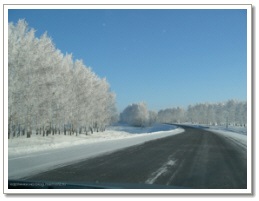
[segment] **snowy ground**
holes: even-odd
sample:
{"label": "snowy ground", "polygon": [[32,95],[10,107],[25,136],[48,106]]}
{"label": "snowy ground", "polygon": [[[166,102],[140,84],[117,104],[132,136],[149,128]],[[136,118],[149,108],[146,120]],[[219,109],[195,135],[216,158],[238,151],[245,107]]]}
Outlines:
{"label": "snowy ground", "polygon": [[[73,135],[66,135],[62,134],[50,135],[48,137],[44,137],[41,135],[32,135],[31,139],[25,136],[9,139],[8,144],[8,152],[9,156],[15,156],[33,153],[44,151],[48,151],[62,148],[71,147],[79,145],[89,145],[93,143],[115,140],[125,139],[129,138],[133,138],[138,142],[140,138],[143,139],[150,140],[155,139],[160,137],[164,137],[173,134],[177,133],[182,130],[176,127],[177,126],[162,124],[157,124],[151,127],[142,128],[123,125],[118,124],[107,128],[106,132],[96,132],[92,134],[87,135],[83,134],[77,136]],[[174,132],[171,131],[174,130]]]}

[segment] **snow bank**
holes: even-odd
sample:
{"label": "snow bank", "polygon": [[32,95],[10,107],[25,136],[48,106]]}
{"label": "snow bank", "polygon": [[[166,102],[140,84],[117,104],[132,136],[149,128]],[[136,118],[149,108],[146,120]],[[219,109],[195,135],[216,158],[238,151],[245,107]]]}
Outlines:
{"label": "snow bank", "polygon": [[247,135],[247,129],[246,127],[236,126],[228,126],[228,128],[225,127],[227,126],[209,126],[210,129],[223,131],[232,132],[244,135]]}
{"label": "snow bank", "polygon": [[225,127],[227,126],[214,126],[202,124],[198,124],[186,123],[184,125],[192,126],[193,127],[203,129],[222,135],[230,140],[236,144],[237,144],[246,149],[247,145],[247,129],[246,127],[236,126],[228,126],[228,128]]}
{"label": "snow bank", "polygon": [[247,147],[247,129],[246,127],[234,126],[228,126],[228,128],[225,127],[227,126],[209,126],[208,130],[218,134],[222,135],[230,140],[236,144],[237,144],[244,148],[245,150]]}
{"label": "snow bank", "polygon": [[225,130],[215,129],[210,128],[206,130],[208,130],[214,132],[214,133],[222,135],[232,141],[236,144],[237,144],[246,149],[247,147],[247,137],[246,135],[235,132]]}
{"label": "snow bank", "polygon": [[63,135],[65,134],[57,135],[51,135],[43,137],[42,135],[34,135],[30,138],[26,138],[26,136],[18,137],[20,138],[9,139],[8,144],[8,150],[9,156],[16,155],[22,155],[24,154],[37,152],[46,151],[62,148],[70,147],[85,144],[89,144],[97,142],[110,140],[113,139],[118,139],[130,137],[130,135],[125,132],[108,131],[104,132],[96,133],[88,135],[82,134],[81,134],[77,136],[73,135]]}
{"label": "snow bank", "polygon": [[109,129],[117,131],[123,131],[129,133],[136,134],[151,133],[163,131],[167,131],[172,130],[177,128],[176,126],[167,124],[154,124],[153,126],[147,127],[137,127],[129,126],[128,124],[118,123],[120,124],[115,124],[115,125],[109,128]]}
{"label": "snow bank", "polygon": [[151,127],[146,127],[142,128],[119,124],[111,127],[108,127],[106,131],[102,132],[97,132],[93,134],[85,135],[87,134],[81,134],[77,136],[73,135],[67,135],[61,134],[51,135],[43,137],[42,135],[34,135],[30,138],[26,138],[26,136],[19,137],[17,138],[9,139],[8,144],[8,152],[9,156],[20,155],[44,151],[47,151],[62,148],[70,147],[80,145],[87,145],[98,142],[103,142],[113,140],[125,139],[130,138],[136,138],[137,141],[140,138],[144,139],[144,138],[148,140],[157,139],[157,137],[163,137],[168,134],[168,133],[162,131],[169,131],[169,134],[173,133],[170,131],[177,129],[177,127],[170,125],[157,124]]}

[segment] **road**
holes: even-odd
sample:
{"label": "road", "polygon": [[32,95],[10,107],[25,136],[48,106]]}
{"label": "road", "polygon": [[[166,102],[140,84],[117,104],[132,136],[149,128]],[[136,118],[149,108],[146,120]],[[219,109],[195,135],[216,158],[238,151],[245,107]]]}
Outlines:
{"label": "road", "polygon": [[202,189],[247,189],[247,149],[229,140],[223,136],[201,129],[184,126],[185,131],[181,134],[150,141],[143,144],[134,146],[115,152],[82,161],[32,176],[24,178],[25,180],[76,183],[83,182],[129,184],[151,184],[171,186],[176,186],[181,188]]}

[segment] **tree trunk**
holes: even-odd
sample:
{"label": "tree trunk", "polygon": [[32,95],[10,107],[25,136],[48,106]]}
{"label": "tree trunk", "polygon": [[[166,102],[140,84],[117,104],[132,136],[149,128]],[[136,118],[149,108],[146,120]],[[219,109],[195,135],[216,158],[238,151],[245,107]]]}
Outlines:
{"label": "tree trunk", "polygon": [[17,136],[20,136],[20,133],[21,129],[19,124]]}
{"label": "tree trunk", "polygon": [[45,130],[43,125],[43,138],[45,135]]}
{"label": "tree trunk", "polygon": [[31,132],[32,134],[31,130],[29,131],[27,131],[27,138],[30,138],[31,136]]}
{"label": "tree trunk", "polygon": [[13,137],[15,137],[15,125],[13,130],[12,128],[13,132]]}

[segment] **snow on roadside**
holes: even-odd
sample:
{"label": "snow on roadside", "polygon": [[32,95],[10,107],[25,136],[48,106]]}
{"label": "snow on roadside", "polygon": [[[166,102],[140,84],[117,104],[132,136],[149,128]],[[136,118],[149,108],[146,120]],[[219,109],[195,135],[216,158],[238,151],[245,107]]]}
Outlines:
{"label": "snow on roadside", "polygon": [[[152,127],[144,128],[136,128],[124,125],[122,126],[117,125],[117,126],[110,127],[104,132],[95,132],[94,134],[84,135],[86,134],[81,134],[77,136],[73,135],[67,135],[61,134],[51,135],[43,137],[42,135],[34,135],[30,138],[26,138],[26,136],[19,137],[17,138],[13,138],[8,140],[8,152],[9,156],[16,156],[33,153],[52,150],[80,145],[89,145],[93,143],[114,140],[124,139],[131,138],[137,138],[136,139],[146,136],[146,138],[151,140],[155,137],[162,137],[168,132],[172,133],[172,130],[177,128],[174,126],[163,125],[159,124],[161,125],[156,125]],[[157,130],[160,129],[160,131]]]}
{"label": "snow on roadside", "polygon": [[247,137],[246,135],[235,132],[223,130],[215,129],[208,128],[210,129],[206,129],[208,130],[218,134],[222,135],[230,140],[246,149],[247,147]]}
{"label": "snow on roadside", "polygon": [[228,127],[227,129],[225,125],[223,126],[209,126],[210,129],[218,130],[223,131],[232,132],[244,135],[247,135],[247,129],[246,127],[236,126],[228,126]]}
{"label": "snow on roadside", "polygon": [[246,127],[236,126],[228,126],[228,128],[225,127],[227,126],[210,126],[208,130],[218,134],[222,135],[230,140],[235,143],[246,149],[247,147],[247,129]]}
{"label": "snow on roadside", "polygon": [[200,124],[185,123],[185,125],[186,125],[190,126],[207,130],[224,136],[233,142],[237,144],[246,149],[247,145],[247,129],[246,127],[236,126],[228,126],[228,128],[227,129],[225,125],[223,126],[215,126]]}
{"label": "snow on roadside", "polygon": [[109,129],[117,131],[124,131],[128,133],[136,134],[151,133],[163,131],[167,131],[170,130],[178,128],[174,125],[166,124],[159,124],[159,123],[152,125],[154,126],[146,127],[136,127],[130,126],[126,124],[119,123],[112,126]]}
{"label": "snow on roadside", "polygon": [[29,153],[52,150],[62,148],[70,147],[78,145],[95,143],[96,142],[105,141],[113,139],[118,139],[130,137],[131,136],[127,133],[123,132],[119,132],[105,131],[106,132],[101,132],[87,135],[83,134],[77,135],[79,136],[73,135],[63,135],[65,134],[58,135],[51,135],[43,137],[42,135],[34,135],[30,138],[26,138],[26,136],[24,136],[17,138],[9,139],[8,142],[8,152],[9,156],[16,155],[21,155]]}

